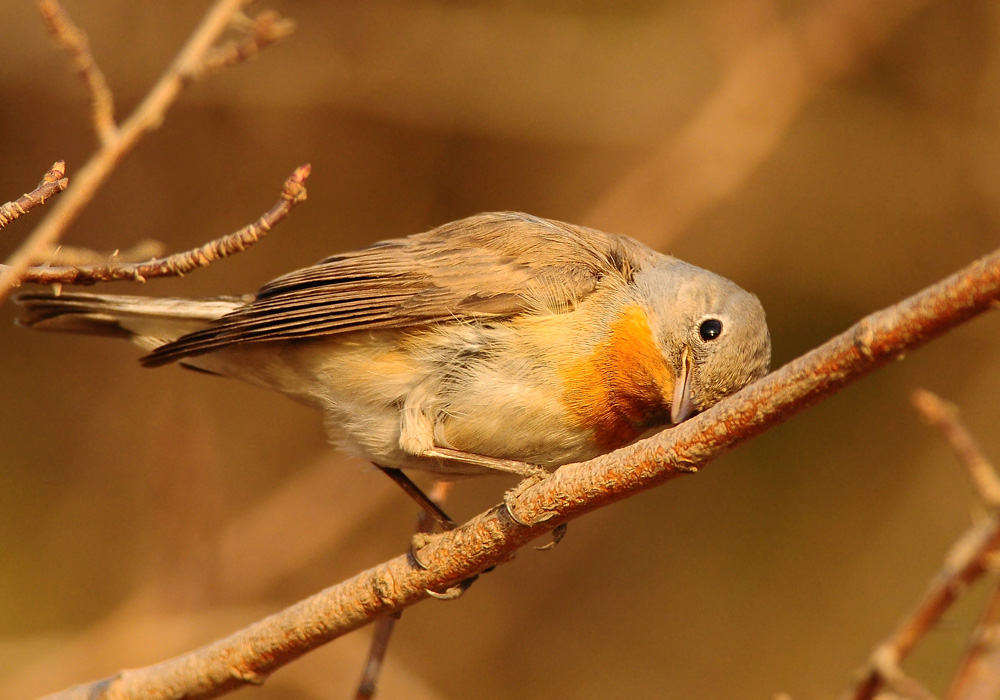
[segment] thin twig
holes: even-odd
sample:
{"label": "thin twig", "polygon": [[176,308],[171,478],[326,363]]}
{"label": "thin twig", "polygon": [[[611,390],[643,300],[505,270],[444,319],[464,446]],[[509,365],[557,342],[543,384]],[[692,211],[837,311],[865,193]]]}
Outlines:
{"label": "thin twig", "polygon": [[75,266],[96,265],[106,263],[111,257],[123,262],[140,262],[163,256],[165,252],[165,246],[162,242],[151,239],[141,239],[123,249],[119,248],[111,252],[102,252],[87,247],[62,244],[49,251],[45,251],[42,255],[33,265],[58,266]]}
{"label": "thin twig", "polygon": [[[895,305],[868,316],[837,337],[684,423],[627,447],[586,462],[566,465],[544,480],[521,491],[516,504],[516,521],[501,504],[472,519],[468,523],[429,542],[419,553],[427,568],[418,567],[408,553],[385,562],[201,649],[151,667],[124,671],[108,679],[49,696],[50,700],[128,698],[158,699],[183,696],[189,700],[215,697],[243,685],[263,682],[270,673],[317,647],[385,615],[396,613],[427,598],[429,590],[444,590],[510,558],[517,549],[559,525],[591,511],[692,472],[815,403],[986,310],[1000,297],[1000,251],[996,251],[940,282]],[[984,566],[979,560],[948,580],[936,596],[954,595],[954,584],[974,577]],[[1000,540],[1000,528],[992,526],[980,536],[990,549]]]}
{"label": "thin twig", "polygon": [[946,696],[947,700],[994,700],[1000,696],[1000,581],[994,587],[976,630],[970,640],[969,646],[955,673]]}
{"label": "thin twig", "polygon": [[[980,498],[988,505],[994,506],[992,516],[972,525],[956,542],[952,548],[945,564],[921,602],[896,630],[872,655],[869,665],[851,697],[855,700],[871,700],[883,685],[905,688],[911,697],[924,691],[903,675],[898,666],[969,585],[983,574],[995,568],[995,560],[1000,543],[1000,515],[995,508],[1000,491],[997,474],[960,421],[956,408],[929,391],[920,389],[912,392],[911,401],[923,418],[942,433],[967,468]],[[961,685],[960,679],[964,676],[971,684],[970,670],[986,663],[985,656],[996,657],[996,648],[985,650],[974,644],[959,668],[953,690]],[[993,600],[979,628],[993,629],[1000,611],[1000,602]]]}
{"label": "thin twig", "polygon": [[[286,217],[293,206],[305,200],[307,194],[304,182],[310,172],[310,166],[306,164],[297,168],[285,182],[280,198],[270,210],[253,223],[235,232],[214,240],[194,249],[141,263],[125,263],[112,259],[100,265],[58,266],[41,265],[29,268],[22,276],[22,282],[41,284],[83,285],[106,281],[127,280],[142,282],[151,277],[181,276],[195,269],[207,266],[217,260],[242,251],[265,236],[274,225]],[[0,265],[1,273],[5,266]]]}
{"label": "thin twig", "polygon": [[201,78],[209,73],[228,68],[252,59],[265,48],[294,32],[295,26],[294,21],[282,17],[276,12],[266,9],[252,19],[244,17],[240,22],[241,15],[237,15],[235,24],[245,36],[237,40],[231,41],[208,52],[197,69],[197,78]]}
{"label": "thin twig", "polygon": [[912,613],[908,615],[893,634],[879,646],[861,677],[853,692],[848,696],[852,700],[873,700],[887,680],[883,674],[887,657],[898,665],[906,658],[916,645],[939,620],[969,585],[990,569],[990,562],[1000,545],[1000,520],[994,516],[975,524],[964,533],[953,548],[944,566],[935,578],[924,597]]}
{"label": "thin twig", "polygon": [[[951,700],[983,700],[996,697],[1000,689],[1000,599],[1000,583],[994,589],[951,683],[947,697]],[[926,422],[938,429],[967,470],[979,497],[986,506],[994,510],[1000,506],[1000,480],[995,469],[960,420],[957,408],[929,391],[916,389],[911,396],[912,402]],[[986,561],[987,568],[993,563]]]}
{"label": "thin twig", "polygon": [[[217,0],[171,65],[131,115],[120,126],[115,139],[103,144],[74,179],[74,188],[58,201],[49,214],[20,248],[7,262],[8,267],[0,273],[0,303],[4,300],[19,282],[23,273],[38,256],[38,251],[51,250],[69,225],[80,213],[120,161],[136,144],[145,133],[158,127],[184,87],[204,72],[203,68],[206,56],[231,23],[234,15],[250,0]],[[38,0],[47,3],[54,0]]]}
{"label": "thin twig", "polygon": [[956,407],[930,392],[922,389],[916,389],[911,396],[911,401],[926,422],[938,430],[954,451],[967,471],[979,497],[986,506],[992,508],[1000,507],[1000,479],[995,468],[982,452],[977,443],[959,419]]}
{"label": "thin twig", "polygon": [[909,700],[937,700],[934,696],[917,681],[906,674],[899,665],[900,661],[895,649],[884,644],[876,650],[871,659],[872,667],[876,669],[884,685],[892,690],[898,695]]}
{"label": "thin twig", "polygon": [[117,125],[114,120],[114,99],[103,72],[97,63],[90,49],[88,39],[84,31],[75,24],[60,3],[56,0],[38,0],[38,8],[51,35],[70,56],[77,71],[86,87],[91,99],[92,117],[95,131],[102,144],[107,144],[115,140],[118,135]]}
{"label": "thin twig", "polygon": [[69,181],[65,174],[65,161],[56,161],[45,174],[40,182],[31,192],[24,194],[16,200],[8,202],[0,207],[0,229],[14,220],[27,213],[35,207],[45,203],[47,199],[61,192],[67,188]]}

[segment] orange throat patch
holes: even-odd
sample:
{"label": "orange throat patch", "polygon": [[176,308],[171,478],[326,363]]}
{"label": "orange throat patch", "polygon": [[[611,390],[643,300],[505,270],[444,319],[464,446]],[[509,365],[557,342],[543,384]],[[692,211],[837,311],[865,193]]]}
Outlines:
{"label": "orange throat patch", "polygon": [[633,305],[625,308],[611,324],[608,336],[598,343],[590,353],[574,360],[560,369],[563,386],[562,402],[578,427],[592,429],[595,445],[603,452],[613,450],[630,442],[651,427],[669,421],[669,401],[673,391],[674,376],[653,336],[646,314],[640,306]]}

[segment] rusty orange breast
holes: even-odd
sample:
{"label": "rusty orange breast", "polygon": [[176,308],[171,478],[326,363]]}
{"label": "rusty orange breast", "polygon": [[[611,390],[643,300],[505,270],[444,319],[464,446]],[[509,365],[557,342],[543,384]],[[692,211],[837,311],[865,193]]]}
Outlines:
{"label": "rusty orange breast", "polygon": [[587,354],[564,365],[559,371],[563,386],[562,401],[574,423],[579,427],[592,430],[595,444],[603,452],[623,446],[656,424],[667,421],[669,414],[668,402],[673,392],[674,378],[653,335],[645,312],[638,305],[630,305],[610,324],[610,333]]}

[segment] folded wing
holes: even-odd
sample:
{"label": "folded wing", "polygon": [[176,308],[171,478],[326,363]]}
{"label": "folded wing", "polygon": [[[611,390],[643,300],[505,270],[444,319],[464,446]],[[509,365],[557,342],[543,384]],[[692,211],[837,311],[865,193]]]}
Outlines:
{"label": "folded wing", "polygon": [[403,328],[459,320],[497,320],[535,311],[564,312],[572,309],[608,275],[625,280],[654,253],[632,239],[518,213],[505,212],[479,215],[402,239],[384,241],[358,251],[337,255],[279,278],[262,287],[253,301],[216,320],[208,327],[161,346],[142,359],[151,367],[239,343],[304,339],[366,329]]}

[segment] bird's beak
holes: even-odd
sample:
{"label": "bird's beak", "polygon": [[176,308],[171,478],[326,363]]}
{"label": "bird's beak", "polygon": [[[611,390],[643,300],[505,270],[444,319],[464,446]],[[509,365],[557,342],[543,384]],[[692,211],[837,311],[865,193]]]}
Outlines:
{"label": "bird's beak", "polygon": [[689,349],[685,348],[683,352],[680,374],[675,379],[674,389],[671,407],[671,422],[676,425],[691,416],[694,411],[694,404],[691,390],[693,374],[693,360]]}

